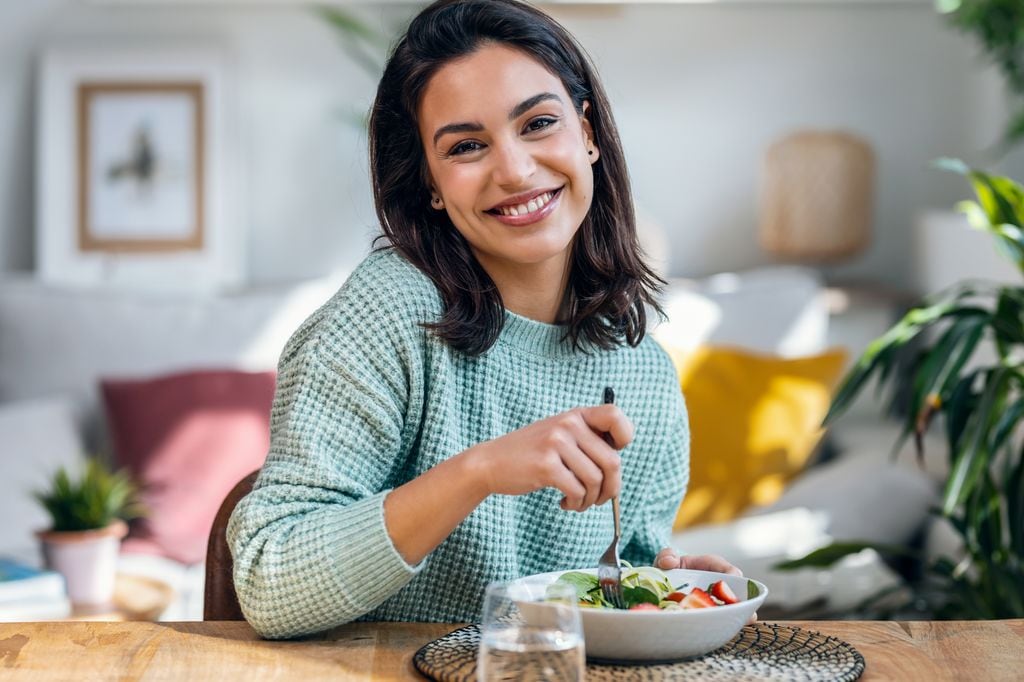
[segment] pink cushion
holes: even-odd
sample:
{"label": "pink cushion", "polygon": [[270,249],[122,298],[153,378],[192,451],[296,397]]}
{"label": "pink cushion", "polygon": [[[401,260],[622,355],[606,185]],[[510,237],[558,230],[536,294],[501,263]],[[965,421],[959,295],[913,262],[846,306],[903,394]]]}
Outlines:
{"label": "pink cushion", "polygon": [[197,563],[204,559],[209,532],[220,504],[236,482],[262,465],[269,447],[269,418],[275,383],[275,372],[250,373],[230,370],[210,370],[176,374],[144,380],[102,380],[101,385],[116,465],[127,468],[143,486],[142,497],[149,511],[148,517],[135,521],[121,551],[159,554],[184,563]]}

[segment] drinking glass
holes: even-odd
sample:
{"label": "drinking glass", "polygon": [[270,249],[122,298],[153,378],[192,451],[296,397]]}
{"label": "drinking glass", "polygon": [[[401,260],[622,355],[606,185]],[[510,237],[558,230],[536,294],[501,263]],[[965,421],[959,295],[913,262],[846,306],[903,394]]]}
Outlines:
{"label": "drinking glass", "polygon": [[492,583],[486,588],[477,668],[478,682],[494,682],[510,680],[557,682],[579,682],[585,679],[585,649],[576,591],[573,586],[544,579],[527,578],[514,581]]}

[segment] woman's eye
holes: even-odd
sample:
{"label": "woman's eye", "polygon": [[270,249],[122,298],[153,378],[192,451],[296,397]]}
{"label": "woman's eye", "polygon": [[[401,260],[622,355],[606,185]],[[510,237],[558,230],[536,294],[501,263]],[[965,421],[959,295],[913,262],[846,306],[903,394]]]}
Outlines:
{"label": "woman's eye", "polygon": [[550,117],[539,117],[532,120],[527,124],[526,129],[529,132],[535,132],[549,127],[553,125],[557,122],[557,119]]}
{"label": "woman's eye", "polygon": [[483,145],[475,141],[464,141],[457,144],[449,150],[448,154],[451,156],[464,154],[476,151],[483,148]]}

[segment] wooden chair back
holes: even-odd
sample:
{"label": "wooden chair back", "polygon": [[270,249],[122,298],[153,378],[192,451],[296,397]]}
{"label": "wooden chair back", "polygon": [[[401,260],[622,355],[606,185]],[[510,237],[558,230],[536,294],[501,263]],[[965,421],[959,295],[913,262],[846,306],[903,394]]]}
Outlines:
{"label": "wooden chair back", "polygon": [[235,621],[244,620],[238,600],[233,581],[233,559],[227,543],[226,532],[228,521],[237,503],[252,490],[259,470],[256,470],[240,480],[226,496],[218,511],[210,531],[205,568],[204,608],[203,621]]}

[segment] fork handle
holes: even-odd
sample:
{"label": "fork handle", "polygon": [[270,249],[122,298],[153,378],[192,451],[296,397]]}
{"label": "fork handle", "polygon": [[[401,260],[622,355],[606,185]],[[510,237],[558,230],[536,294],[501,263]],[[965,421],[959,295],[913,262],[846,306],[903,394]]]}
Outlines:
{"label": "fork handle", "polygon": [[[619,498],[617,494],[612,500],[614,527],[614,534],[617,541],[621,537],[621,530],[620,515]],[[610,387],[605,387],[603,394],[603,404],[613,404],[615,399],[614,390]],[[614,447],[613,441],[609,433],[604,433],[603,437],[606,442]]]}
{"label": "fork handle", "polygon": [[620,497],[616,496],[612,498],[612,503],[614,526],[614,534],[616,539],[621,538],[620,510],[619,499]]}

